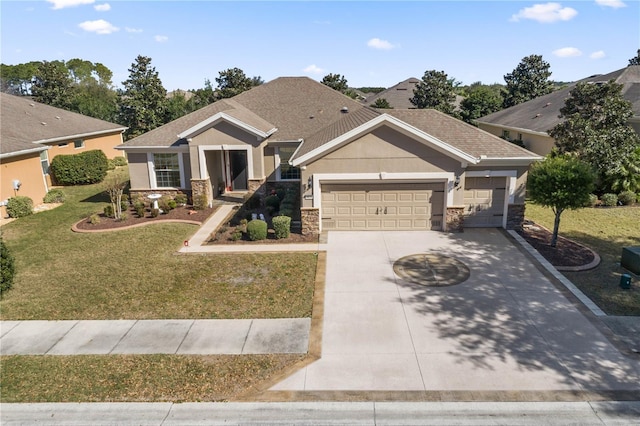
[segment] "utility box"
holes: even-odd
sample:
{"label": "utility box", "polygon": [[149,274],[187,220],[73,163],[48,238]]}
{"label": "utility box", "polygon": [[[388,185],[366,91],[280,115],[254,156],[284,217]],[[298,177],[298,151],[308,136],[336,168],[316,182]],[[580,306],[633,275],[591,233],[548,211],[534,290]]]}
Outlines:
{"label": "utility box", "polygon": [[630,289],[631,287],[631,276],[628,274],[622,274],[620,280],[620,287],[624,289]]}
{"label": "utility box", "polygon": [[624,247],[622,250],[621,262],[621,266],[632,272],[637,275],[640,275],[640,246],[636,246],[634,247]]}

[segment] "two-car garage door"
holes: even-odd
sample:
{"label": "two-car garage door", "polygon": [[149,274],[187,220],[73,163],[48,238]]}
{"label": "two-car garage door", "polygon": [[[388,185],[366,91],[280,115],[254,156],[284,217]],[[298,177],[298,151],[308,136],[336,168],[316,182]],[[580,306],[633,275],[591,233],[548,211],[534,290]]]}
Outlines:
{"label": "two-car garage door", "polygon": [[441,230],[443,225],[444,183],[413,183],[341,184],[333,183],[331,184],[322,184],[322,209],[321,214],[323,230],[408,230],[427,229]]}

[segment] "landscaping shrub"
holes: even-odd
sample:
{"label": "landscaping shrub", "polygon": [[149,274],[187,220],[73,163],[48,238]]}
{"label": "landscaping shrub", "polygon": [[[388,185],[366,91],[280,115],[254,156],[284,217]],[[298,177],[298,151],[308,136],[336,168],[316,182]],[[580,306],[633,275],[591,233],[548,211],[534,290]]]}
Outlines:
{"label": "landscaping shrub", "polygon": [[183,193],[177,193],[174,199],[177,205],[184,205],[187,203],[188,199],[187,195]]}
{"label": "landscaping shrub", "polygon": [[126,158],[122,156],[114,157],[112,161],[114,165],[119,167],[128,165],[127,164],[127,160]]}
{"label": "landscaping shrub", "polygon": [[26,216],[33,214],[33,202],[31,198],[24,196],[16,196],[9,199],[6,207],[8,216],[11,218],[18,218]]}
{"label": "landscaping shrub", "polygon": [[90,217],[90,223],[93,225],[99,224],[101,220],[99,215],[97,214],[92,214]]}
{"label": "landscaping shrub", "polygon": [[141,218],[143,218],[145,215],[145,203],[140,200],[139,200],[134,203],[134,208],[137,216]]}
{"label": "landscaping shrub", "polygon": [[105,206],[103,210],[103,212],[106,217],[113,218],[115,217],[115,213],[112,205],[110,204],[106,206]]}
{"label": "landscaping shrub", "polygon": [[107,168],[109,171],[114,170],[115,170],[116,166],[113,160],[112,159],[108,159],[107,162]]}
{"label": "landscaping shrub", "polygon": [[63,191],[60,189],[51,189],[45,196],[43,199],[44,204],[45,203],[64,203],[65,199],[65,195]]}
{"label": "landscaping shrub", "polygon": [[274,210],[272,211],[276,211],[279,209],[280,205],[280,200],[277,195],[269,195],[265,200],[265,206]]}
{"label": "landscaping shrub", "polygon": [[589,196],[589,200],[585,203],[584,207],[594,207],[596,206],[598,201],[598,197],[594,194],[590,194]]}
{"label": "landscaping shrub", "polygon": [[630,205],[634,204],[637,200],[637,198],[636,194],[632,191],[622,191],[618,196],[618,202],[619,200],[622,205]]}
{"label": "landscaping shrub", "polygon": [[73,155],[57,155],[51,162],[50,166],[52,175],[57,183],[64,185],[74,185],[91,184],[100,182],[105,178],[108,168],[108,161],[105,154],[100,150],[92,150]]}
{"label": "landscaping shrub", "polygon": [[276,190],[276,194],[280,200],[283,200],[285,198],[286,194],[286,190],[284,188],[280,188]]}
{"label": "landscaping shrub", "polygon": [[259,196],[255,194],[249,195],[247,193],[244,200],[245,204],[245,208],[249,210],[253,210],[259,208],[261,203],[260,198]]}
{"label": "landscaping shrub", "polygon": [[201,194],[194,197],[193,202],[193,208],[196,210],[201,210],[205,209],[208,205],[208,202],[207,197],[205,194]]}
{"label": "landscaping shrub", "polygon": [[15,274],[15,266],[14,259],[12,255],[6,246],[2,238],[0,238],[0,295],[11,288],[13,283],[13,279]]}
{"label": "landscaping shrub", "polygon": [[616,194],[610,193],[606,193],[601,196],[602,205],[610,207],[612,206],[616,206],[618,201],[618,197]]}
{"label": "landscaping shrub", "polygon": [[251,241],[262,240],[267,239],[267,224],[264,220],[256,219],[250,221],[247,225],[247,232],[248,236]]}
{"label": "landscaping shrub", "polygon": [[159,213],[159,209],[152,208],[150,214],[152,215],[150,216],[154,218],[158,217]]}
{"label": "landscaping shrub", "polygon": [[293,210],[288,208],[281,208],[279,212],[281,216],[287,216],[291,217],[293,212]]}
{"label": "landscaping shrub", "polygon": [[126,194],[122,194],[121,197],[121,209],[123,212],[127,210],[128,210],[130,204],[129,201],[129,196]]}
{"label": "landscaping shrub", "polygon": [[239,229],[236,229],[231,235],[231,240],[233,241],[237,241],[241,239],[242,237],[243,232]]}
{"label": "landscaping shrub", "polygon": [[166,213],[176,208],[177,204],[175,200],[168,196],[163,196],[159,201],[159,205],[160,209],[164,211]]}
{"label": "landscaping shrub", "polygon": [[277,216],[272,219],[273,226],[275,233],[276,238],[279,239],[288,238],[290,234],[291,217],[287,216]]}

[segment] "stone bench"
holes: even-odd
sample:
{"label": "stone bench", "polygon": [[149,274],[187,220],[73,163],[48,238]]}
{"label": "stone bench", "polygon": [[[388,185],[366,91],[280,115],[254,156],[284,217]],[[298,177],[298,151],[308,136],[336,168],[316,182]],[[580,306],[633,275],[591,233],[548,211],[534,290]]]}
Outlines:
{"label": "stone bench", "polygon": [[637,275],[640,275],[640,245],[635,247],[624,247],[622,251],[621,266],[632,272]]}

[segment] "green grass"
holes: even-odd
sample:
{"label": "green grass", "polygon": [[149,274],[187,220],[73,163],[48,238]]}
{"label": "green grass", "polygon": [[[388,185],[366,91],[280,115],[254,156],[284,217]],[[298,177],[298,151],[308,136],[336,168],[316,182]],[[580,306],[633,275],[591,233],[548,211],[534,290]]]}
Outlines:
{"label": "green grass", "polygon": [[67,356],[4,356],[0,365],[0,388],[2,392],[2,402],[115,402],[120,401],[135,402],[158,401],[222,401],[237,398],[262,381],[271,379],[295,363],[303,359],[305,355],[293,354],[272,355],[198,356],[156,355]]}
{"label": "green grass", "polygon": [[316,257],[309,253],[281,254],[237,254],[177,255],[177,250],[198,228],[187,224],[165,224],[97,234],[80,234],[71,231],[71,224],[103,208],[108,202],[99,185],[64,188],[68,201],[58,208],[16,220],[2,227],[3,238],[16,260],[17,273],[13,288],[5,294],[0,302],[2,320],[119,319],[191,318],[260,318],[309,317],[311,313]]}
{"label": "green grass", "polygon": [[[635,207],[597,208],[587,208],[564,212],[561,217],[559,235],[581,243],[595,250],[601,256],[601,263],[596,269],[580,272],[564,272],[562,273],[609,315],[640,315],[640,280],[634,278],[631,290],[624,290],[619,287],[620,275],[629,272],[619,266],[623,246],[640,246],[640,205]],[[534,204],[527,204],[525,217],[549,229],[553,229],[553,214],[551,210]]]}

